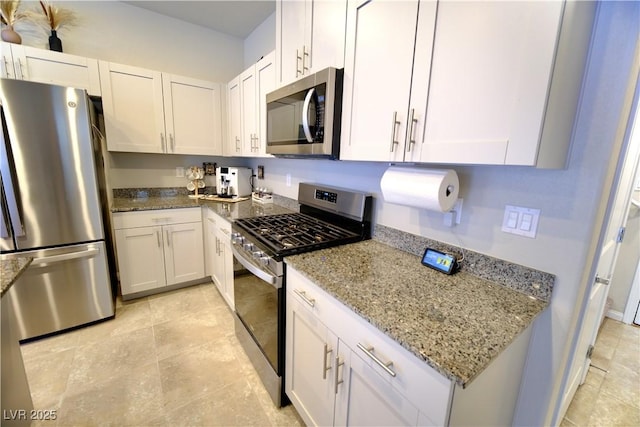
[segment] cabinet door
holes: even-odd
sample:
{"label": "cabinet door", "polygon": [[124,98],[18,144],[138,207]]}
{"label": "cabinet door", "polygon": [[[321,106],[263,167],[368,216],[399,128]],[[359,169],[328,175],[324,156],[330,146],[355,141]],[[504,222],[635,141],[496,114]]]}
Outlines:
{"label": "cabinet door", "polygon": [[[10,43],[0,42],[0,50],[2,58],[1,59],[2,61],[0,65],[0,77],[4,78],[8,78],[12,79],[19,78],[16,74],[14,67],[14,60],[11,45]],[[16,64],[19,70],[20,64]]]}
{"label": "cabinet door", "polygon": [[335,385],[336,354],[338,350],[338,340],[316,316],[302,304],[293,291],[288,291],[287,296],[285,376],[285,389],[288,396],[307,425],[329,426],[333,424]]}
{"label": "cabinet door", "polygon": [[423,161],[453,163],[535,165],[538,145],[542,127],[563,6],[563,2],[443,2],[439,4],[432,65],[425,139],[422,156]]}
{"label": "cabinet door", "polygon": [[164,263],[162,227],[140,227],[136,228],[120,229],[115,230],[117,255],[119,270],[121,290],[123,295],[125,295],[162,287],[166,285]]}
{"label": "cabinet door", "polygon": [[275,50],[270,53],[257,62],[255,66],[256,74],[256,80],[258,87],[256,92],[257,112],[258,116],[257,121],[257,137],[252,155],[258,157],[266,156],[273,157],[266,154],[266,94],[276,89],[276,75]]}
{"label": "cabinet door", "polygon": [[241,104],[240,81],[240,75],[228,83],[227,89],[228,93],[227,97],[228,107],[228,125],[229,129],[228,134],[228,138],[226,142],[224,156],[236,156],[242,154],[241,137],[242,130],[241,125]]}
{"label": "cabinet door", "polygon": [[338,377],[342,382],[339,386],[335,406],[335,425],[348,426],[368,426],[372,425],[389,426],[418,426],[418,409],[414,406],[402,395],[392,388],[387,380],[379,375],[373,368],[340,341],[340,351],[344,354],[345,360]]}
{"label": "cabinet door", "polygon": [[234,300],[234,260],[230,240],[230,226],[227,227],[219,227],[218,230],[219,269],[220,273],[220,282],[222,286],[222,294],[232,311],[235,309]]}
{"label": "cabinet door", "polygon": [[252,156],[254,151],[255,141],[257,138],[257,110],[258,106],[256,100],[256,92],[257,88],[255,66],[252,66],[240,75],[241,123],[241,136],[242,154],[246,156]]}
{"label": "cabinet door", "polygon": [[166,148],[166,137],[165,133],[161,73],[156,71],[112,63],[99,61],[104,116],[108,149],[112,151],[140,152],[151,153],[164,153]]}
{"label": "cabinet door", "polygon": [[311,0],[294,1],[280,0],[276,2],[276,18],[277,22],[276,37],[276,52],[279,57],[275,59],[280,63],[280,73],[278,80],[281,85],[288,84],[304,74],[303,62],[305,59],[304,54],[307,53],[307,62],[309,61],[312,20],[312,7]]}
{"label": "cabinet door", "polygon": [[309,72],[317,72],[327,67],[344,68],[347,7],[347,2],[343,0],[312,0],[312,27],[310,56],[307,60],[305,64],[310,69]]}
{"label": "cabinet door", "polygon": [[221,88],[219,84],[175,75],[163,74],[163,90],[166,131],[168,140],[166,149],[168,153],[203,155],[222,155],[222,137]]}
{"label": "cabinet door", "polygon": [[170,285],[198,279],[205,277],[204,267],[202,222],[195,222],[193,223],[188,223],[163,226],[164,241],[165,265],[167,284]]}
{"label": "cabinet door", "polygon": [[215,278],[214,280],[216,265],[216,261],[218,253],[217,248],[217,229],[215,219],[208,214],[208,208],[203,208],[203,212],[206,216],[203,224],[203,228],[205,243],[204,251],[205,255],[205,276],[211,276],[215,284]]}
{"label": "cabinet door", "polygon": [[395,2],[380,0],[352,1],[348,3],[346,55],[344,73],[344,93],[342,126],[341,160],[402,161],[404,156],[404,144],[407,122],[415,35],[418,12],[418,0]]}
{"label": "cabinet door", "polygon": [[101,95],[98,61],[94,59],[47,50],[18,45],[13,45],[12,50],[14,63],[20,68],[21,78],[25,80],[58,85],[78,88],[87,90],[88,94],[97,96]]}

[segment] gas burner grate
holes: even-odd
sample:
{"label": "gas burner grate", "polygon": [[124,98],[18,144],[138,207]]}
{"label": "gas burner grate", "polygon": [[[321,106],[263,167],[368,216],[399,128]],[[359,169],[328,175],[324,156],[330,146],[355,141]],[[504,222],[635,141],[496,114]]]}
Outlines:
{"label": "gas burner grate", "polygon": [[277,252],[296,251],[308,250],[338,242],[345,241],[358,237],[357,234],[313,217],[299,213],[292,213],[241,219],[235,220],[238,225]]}

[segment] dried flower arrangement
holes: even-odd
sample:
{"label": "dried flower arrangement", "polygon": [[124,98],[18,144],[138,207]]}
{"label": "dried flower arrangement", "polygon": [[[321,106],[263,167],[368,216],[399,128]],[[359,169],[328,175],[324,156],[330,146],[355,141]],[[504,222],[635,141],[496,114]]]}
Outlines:
{"label": "dried flower arrangement", "polygon": [[0,22],[7,27],[2,30],[2,40],[13,43],[20,44],[22,40],[19,34],[15,32],[13,27],[17,22],[30,19],[30,14],[19,11],[21,0],[2,0],[0,3]]}
{"label": "dried flower arrangement", "polygon": [[39,1],[42,13],[44,16],[44,24],[50,31],[56,31],[64,27],[72,26],[76,24],[77,20],[76,14],[72,11],[68,9],[53,6],[49,1]]}
{"label": "dried flower arrangement", "polygon": [[71,10],[54,6],[50,2],[43,0],[39,1],[40,9],[33,12],[39,16],[38,22],[46,29],[50,31],[49,44],[50,50],[62,52],[62,43],[57,34],[58,30],[64,27],[69,27],[75,25],[77,21],[76,14]]}

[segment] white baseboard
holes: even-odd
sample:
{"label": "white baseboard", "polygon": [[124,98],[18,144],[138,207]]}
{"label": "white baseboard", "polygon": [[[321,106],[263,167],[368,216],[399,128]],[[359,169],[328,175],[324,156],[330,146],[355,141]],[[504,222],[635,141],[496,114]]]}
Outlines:
{"label": "white baseboard", "polygon": [[610,309],[610,310],[607,311],[606,316],[614,320],[621,322],[623,322],[623,313],[619,311]]}

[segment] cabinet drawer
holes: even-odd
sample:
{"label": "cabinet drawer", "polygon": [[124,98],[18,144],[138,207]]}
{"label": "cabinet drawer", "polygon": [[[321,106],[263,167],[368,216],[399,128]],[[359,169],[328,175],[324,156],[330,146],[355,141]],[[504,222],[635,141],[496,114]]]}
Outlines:
{"label": "cabinet drawer", "polygon": [[114,229],[120,229],[140,227],[172,224],[194,222],[201,222],[202,218],[200,208],[181,208],[177,209],[168,209],[128,212],[119,212],[113,214],[113,225]]}
{"label": "cabinet drawer", "polygon": [[[332,331],[392,387],[403,395],[436,425],[442,425],[446,423],[453,385],[451,381],[436,371],[372,325],[295,270],[288,268],[287,273],[287,292],[294,293],[295,298],[304,302],[325,325]],[[390,364],[388,370],[380,365]]]}
{"label": "cabinet drawer", "polygon": [[230,237],[231,229],[231,222],[227,219],[223,217],[218,214],[211,208],[206,208],[206,217],[208,222],[215,225],[217,229],[221,231]]}

